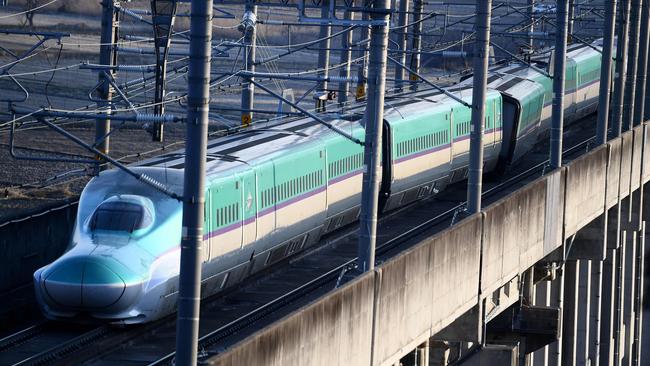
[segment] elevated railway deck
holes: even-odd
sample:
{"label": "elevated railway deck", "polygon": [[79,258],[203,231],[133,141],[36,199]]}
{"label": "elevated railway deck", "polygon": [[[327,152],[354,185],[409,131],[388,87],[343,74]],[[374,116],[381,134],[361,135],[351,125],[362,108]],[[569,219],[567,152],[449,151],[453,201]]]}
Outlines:
{"label": "elevated railway deck", "polygon": [[[275,322],[303,308],[310,303],[329,296],[353,277],[357,246],[356,225],[351,225],[342,231],[327,237],[319,247],[255,277],[224,295],[203,302],[201,321],[201,346],[204,358],[219,354],[266,327],[273,327]],[[175,320],[173,316],[146,326],[118,329],[102,327],[69,328],[65,325],[51,323],[39,324],[7,337],[0,342],[0,363],[32,365],[39,364],[85,364],[98,365],[119,363],[136,365],[169,364],[173,358]],[[380,222],[378,262],[387,262],[408,248],[461,220],[466,188],[463,182],[450,187],[445,193],[425,202],[409,206],[384,216]],[[486,182],[484,198],[487,203],[498,201],[514,190],[542,176],[546,171],[547,143],[540,143],[524,162],[514,167],[504,176]],[[565,134],[567,148],[564,156],[568,161],[588,151],[593,145],[593,117],[589,117],[572,126]]]}

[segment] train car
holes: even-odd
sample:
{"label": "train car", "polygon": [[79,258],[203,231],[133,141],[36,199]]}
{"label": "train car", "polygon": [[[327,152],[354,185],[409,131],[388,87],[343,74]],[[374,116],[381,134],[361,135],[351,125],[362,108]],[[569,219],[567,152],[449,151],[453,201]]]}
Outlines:
{"label": "train car", "polygon": [[[342,178],[360,163],[349,161],[347,152],[357,155],[362,147],[341,149],[343,137],[314,121],[302,119],[267,128],[256,128],[210,142],[207,157],[202,290],[203,295],[213,294],[270,265],[317,242],[326,222],[337,220],[356,204],[350,200],[341,205],[338,193],[347,191],[357,196],[361,186],[360,180]],[[38,303],[46,316],[53,319],[93,320],[102,319],[127,324],[151,321],[171,312],[177,304],[182,204],[154,190],[121,171],[111,170],[101,173],[89,182],[82,194],[72,241],[67,252],[53,263],[38,270],[34,275]],[[147,174],[178,194],[182,193],[184,158],[182,150],[136,164],[133,169]],[[332,122],[358,137],[363,137],[363,129],[358,120],[348,121],[342,119]],[[328,210],[328,193],[331,197],[333,210]],[[328,150],[332,155],[328,176]]]}
{"label": "train car", "polygon": [[[358,219],[363,167],[363,147],[309,117],[282,122],[262,124],[209,142],[207,152],[202,274],[202,296],[209,296],[318,242],[321,236]],[[116,323],[142,323],[154,320],[174,311],[177,299],[181,233],[182,203],[157,191],[119,170],[108,170],[92,179],[82,193],[70,247],[62,257],[35,272],[34,277],[37,300],[47,318],[77,321],[100,320]],[[382,151],[381,198],[384,212],[439,192],[449,183],[465,179],[467,174],[471,110],[457,99],[471,104],[472,89],[465,84],[447,89],[456,99],[436,91],[409,92],[387,98]],[[503,78],[503,72],[495,75],[486,100],[485,171],[493,170],[505,146],[521,155],[531,146],[524,132],[543,125],[540,99],[547,91],[543,84],[517,75]],[[134,164],[131,168],[148,175],[178,194],[182,194],[184,155],[182,150]],[[328,122],[358,139],[364,140],[364,105],[357,105],[341,115],[327,116]],[[516,150],[517,139],[522,139],[520,150]]]}
{"label": "train car", "polygon": [[[434,194],[442,190],[449,184],[466,178],[469,161],[469,139],[471,115],[471,109],[460,102],[441,92],[430,92],[417,94],[406,101],[399,103],[390,103],[386,113],[385,154],[390,157],[391,164],[384,167],[384,175],[389,182],[383,185],[382,197],[385,201],[384,210],[390,210]],[[494,168],[501,146],[501,119],[502,99],[498,92],[491,90],[487,93],[484,141],[484,157],[486,172]],[[451,92],[466,103],[471,104],[472,92],[471,88],[451,88]]]}

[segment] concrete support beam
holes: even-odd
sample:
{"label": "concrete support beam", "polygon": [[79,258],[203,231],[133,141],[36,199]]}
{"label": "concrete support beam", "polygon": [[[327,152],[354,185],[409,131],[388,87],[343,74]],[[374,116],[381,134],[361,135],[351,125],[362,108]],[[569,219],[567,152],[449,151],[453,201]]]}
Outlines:
{"label": "concrete support beam", "polygon": [[643,334],[643,303],[644,295],[645,259],[645,223],[643,223],[641,231],[639,234],[637,244],[638,245],[636,259],[636,264],[637,268],[635,282],[635,304],[634,311],[636,316],[635,321],[633,346],[632,355],[632,361],[631,365],[636,366],[640,366],[644,359],[642,356],[641,351],[644,347],[642,346]]}
{"label": "concrete support beam", "polygon": [[444,341],[429,340],[429,354],[430,366],[446,366],[449,361],[450,351],[450,347],[448,342]]}
{"label": "concrete support beam", "polygon": [[416,354],[417,360],[416,366],[429,366],[429,357],[430,359],[429,350],[429,340],[427,340],[427,341],[423,343],[416,349],[417,355]]}
{"label": "concrete support beam", "polygon": [[635,299],[636,262],[637,236],[637,232],[628,232],[626,245],[625,260],[624,287],[623,316],[624,334],[623,332],[624,341],[621,345],[624,347],[621,353],[622,361],[621,365],[631,366],[635,323],[634,301]]}
{"label": "concrete support beam", "polygon": [[517,355],[518,353],[517,346],[513,345],[484,345],[481,349],[459,365],[460,366],[517,366]]}
{"label": "concrete support beam", "polygon": [[[535,294],[535,300],[534,304],[537,306],[551,306],[551,281],[542,281],[536,285]],[[550,346],[546,346],[541,349],[534,352],[532,359],[532,366],[550,366],[549,361],[548,363]]]}
{"label": "concrete support beam", "polygon": [[592,261],[591,272],[591,304],[589,330],[588,359],[591,366],[599,365],[600,349],[601,319],[602,319],[602,289],[604,261]]}
{"label": "concrete support beam", "polygon": [[578,276],[580,269],[580,265],[579,261],[573,260],[568,260],[564,266],[564,289],[565,293],[562,311],[563,316],[562,321],[562,361],[561,365],[566,366],[572,366],[576,365],[577,344],[577,336],[578,316],[577,312],[578,304]]}
{"label": "concrete support beam", "polygon": [[[558,271],[558,274],[555,280],[551,282],[551,306],[554,306],[560,309],[563,309],[564,293],[564,269]],[[562,358],[562,339],[563,335],[561,333],[558,337],[557,341],[549,345],[549,365],[560,365]],[[563,330],[563,318],[560,323],[560,330]]]}
{"label": "concrete support beam", "polygon": [[603,264],[603,272],[602,293],[601,302],[602,314],[600,330],[601,330],[600,339],[600,349],[599,366],[605,366],[612,365],[613,361],[614,335],[614,318],[615,305],[616,275],[617,249],[608,249],[608,254]]}
{"label": "concrete support beam", "polygon": [[576,308],[577,319],[576,338],[576,365],[581,366],[591,366],[588,362],[589,355],[590,325],[591,319],[590,315],[592,307],[591,302],[592,297],[591,294],[592,289],[591,286],[592,262],[589,260],[579,260],[577,301]]}
{"label": "concrete support beam", "polygon": [[612,365],[617,366],[621,366],[622,355],[624,351],[624,311],[625,279],[625,269],[626,251],[627,245],[626,241],[627,233],[622,230],[621,235],[620,246],[617,250],[616,272],[615,281],[616,286],[615,291],[615,299],[614,304],[615,306],[613,314],[614,318],[613,357],[613,361]]}

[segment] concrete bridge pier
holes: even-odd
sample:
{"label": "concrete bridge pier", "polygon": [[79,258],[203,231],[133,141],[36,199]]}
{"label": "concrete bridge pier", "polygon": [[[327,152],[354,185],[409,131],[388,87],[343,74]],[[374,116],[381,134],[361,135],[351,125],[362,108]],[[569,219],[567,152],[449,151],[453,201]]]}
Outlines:
{"label": "concrete bridge pier", "polygon": [[429,355],[430,366],[443,366],[447,365],[449,360],[450,354],[450,346],[448,342],[435,340],[430,340],[428,349]]}
{"label": "concrete bridge pier", "polygon": [[[447,365],[447,360],[445,359],[444,363],[430,363],[429,340],[428,340],[417,346],[414,350],[413,350],[403,357],[396,363],[392,366],[419,366],[442,365]],[[434,342],[437,343],[444,343],[442,342]],[[446,350],[449,350],[448,346]]]}
{"label": "concrete bridge pier", "polygon": [[578,300],[577,307],[576,350],[576,365],[581,366],[589,366],[589,348],[591,328],[591,314],[593,307],[592,302],[593,302],[591,294],[592,290],[592,260],[586,259],[579,261],[579,271]]}
{"label": "concrete bridge pier", "polygon": [[[535,287],[535,296],[534,305],[539,306],[551,306],[551,281],[540,281]],[[549,357],[550,345],[536,351],[532,354],[531,361],[531,366],[549,366]]]}
{"label": "concrete bridge pier", "polygon": [[563,318],[562,319],[562,366],[572,366],[576,365],[577,345],[578,311],[579,293],[578,289],[580,268],[580,260],[567,260],[564,265],[564,288],[565,294],[562,309]]}

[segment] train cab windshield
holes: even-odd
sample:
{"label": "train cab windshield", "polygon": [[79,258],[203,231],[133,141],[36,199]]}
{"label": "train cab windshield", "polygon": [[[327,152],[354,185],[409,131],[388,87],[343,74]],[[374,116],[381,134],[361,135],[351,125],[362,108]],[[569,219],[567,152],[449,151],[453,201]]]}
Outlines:
{"label": "train cab windshield", "polygon": [[137,230],[147,228],[153,221],[152,213],[146,206],[136,200],[125,200],[115,196],[114,199],[107,200],[100,204],[94,212],[90,221],[89,226],[92,231],[119,231],[132,233]]}

